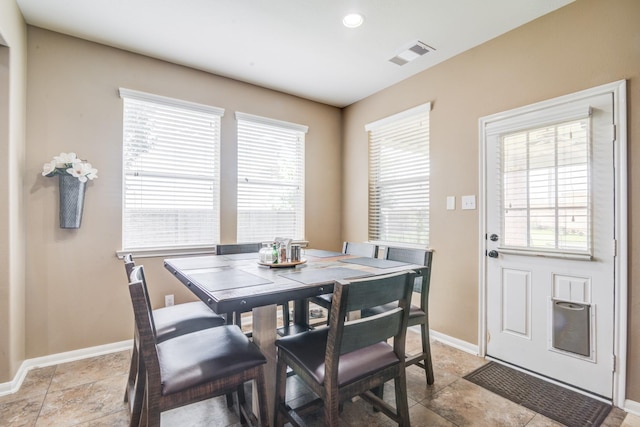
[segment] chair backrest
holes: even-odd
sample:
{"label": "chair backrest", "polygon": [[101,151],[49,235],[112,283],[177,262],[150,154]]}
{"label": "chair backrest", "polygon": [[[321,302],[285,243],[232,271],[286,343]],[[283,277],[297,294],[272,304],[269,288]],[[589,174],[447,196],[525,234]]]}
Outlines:
{"label": "chair backrest", "polygon": [[[384,341],[392,337],[394,338],[394,350],[400,359],[404,353],[404,344],[408,318],[411,290],[415,275],[413,271],[408,271],[349,281],[337,281],[334,286],[333,298],[328,337],[326,363],[331,363],[329,358],[335,362],[340,355]],[[346,320],[347,313],[377,306],[397,302],[397,307],[377,315],[350,321]]]}
{"label": "chair backrest", "polygon": [[135,266],[135,263],[133,259],[132,254],[124,254],[123,258],[125,269],[127,280],[129,280],[131,272]]}
{"label": "chair backrest", "polygon": [[416,282],[414,286],[414,291],[423,293],[425,296],[428,295],[430,283],[431,270],[433,255],[433,250],[429,249],[421,249],[402,247],[387,247],[385,255],[385,259],[390,260],[406,262],[413,264],[423,265],[428,267],[423,277],[416,277]]}
{"label": "chair backrest", "polygon": [[256,243],[229,244],[222,244],[216,245],[216,255],[222,255],[235,254],[259,252],[261,248],[261,243],[260,242]]}
{"label": "chair backrest", "polygon": [[342,253],[352,255],[364,257],[376,258],[378,255],[378,246],[374,244],[369,243],[351,242],[343,242],[343,248]]}
{"label": "chair backrest", "polygon": [[153,314],[146,291],[147,289],[143,266],[137,266],[131,271],[129,282],[129,287],[139,341],[140,353],[143,358],[145,367],[148,371],[152,371],[159,374],[159,365],[156,344],[156,333],[153,318]]}
{"label": "chair backrest", "polygon": [[[123,257],[126,275],[128,284],[130,282],[132,273],[136,266],[132,256],[132,254],[125,254]],[[143,292],[146,303],[151,311],[151,306],[149,294],[146,284],[146,280],[142,280]],[[156,332],[155,323],[151,315],[151,326],[155,338]],[[144,279],[143,271],[141,274]]]}

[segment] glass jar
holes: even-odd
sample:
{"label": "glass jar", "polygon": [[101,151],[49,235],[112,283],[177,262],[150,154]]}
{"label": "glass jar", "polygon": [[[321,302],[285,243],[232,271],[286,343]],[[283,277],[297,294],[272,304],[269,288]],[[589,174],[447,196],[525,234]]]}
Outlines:
{"label": "glass jar", "polygon": [[273,253],[271,245],[273,245],[269,242],[263,242],[262,245],[261,249],[259,251],[259,258],[261,263],[273,263]]}

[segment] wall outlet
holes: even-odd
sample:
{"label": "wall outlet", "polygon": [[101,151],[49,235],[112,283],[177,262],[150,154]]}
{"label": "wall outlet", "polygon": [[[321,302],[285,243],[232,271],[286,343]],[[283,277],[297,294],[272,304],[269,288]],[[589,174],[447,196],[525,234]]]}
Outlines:
{"label": "wall outlet", "polygon": [[172,306],[174,305],[174,295],[172,294],[168,295],[165,295],[165,307]]}

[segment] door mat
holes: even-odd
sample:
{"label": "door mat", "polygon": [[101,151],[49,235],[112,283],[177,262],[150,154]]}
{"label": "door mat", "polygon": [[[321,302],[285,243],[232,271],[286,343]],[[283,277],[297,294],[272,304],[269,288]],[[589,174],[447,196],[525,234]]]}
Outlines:
{"label": "door mat", "polygon": [[599,426],[604,420],[612,408],[611,405],[522,372],[494,362],[489,363],[463,377],[467,380],[523,406],[569,427]]}

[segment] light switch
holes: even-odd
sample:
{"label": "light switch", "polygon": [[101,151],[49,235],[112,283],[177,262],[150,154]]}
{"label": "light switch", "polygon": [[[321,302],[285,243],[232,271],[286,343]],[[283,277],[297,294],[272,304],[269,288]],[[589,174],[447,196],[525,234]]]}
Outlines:
{"label": "light switch", "polygon": [[462,209],[465,210],[472,210],[476,209],[476,200],[475,195],[468,195],[466,196],[462,196],[461,199]]}
{"label": "light switch", "polygon": [[447,210],[455,210],[455,196],[447,196],[446,203]]}

